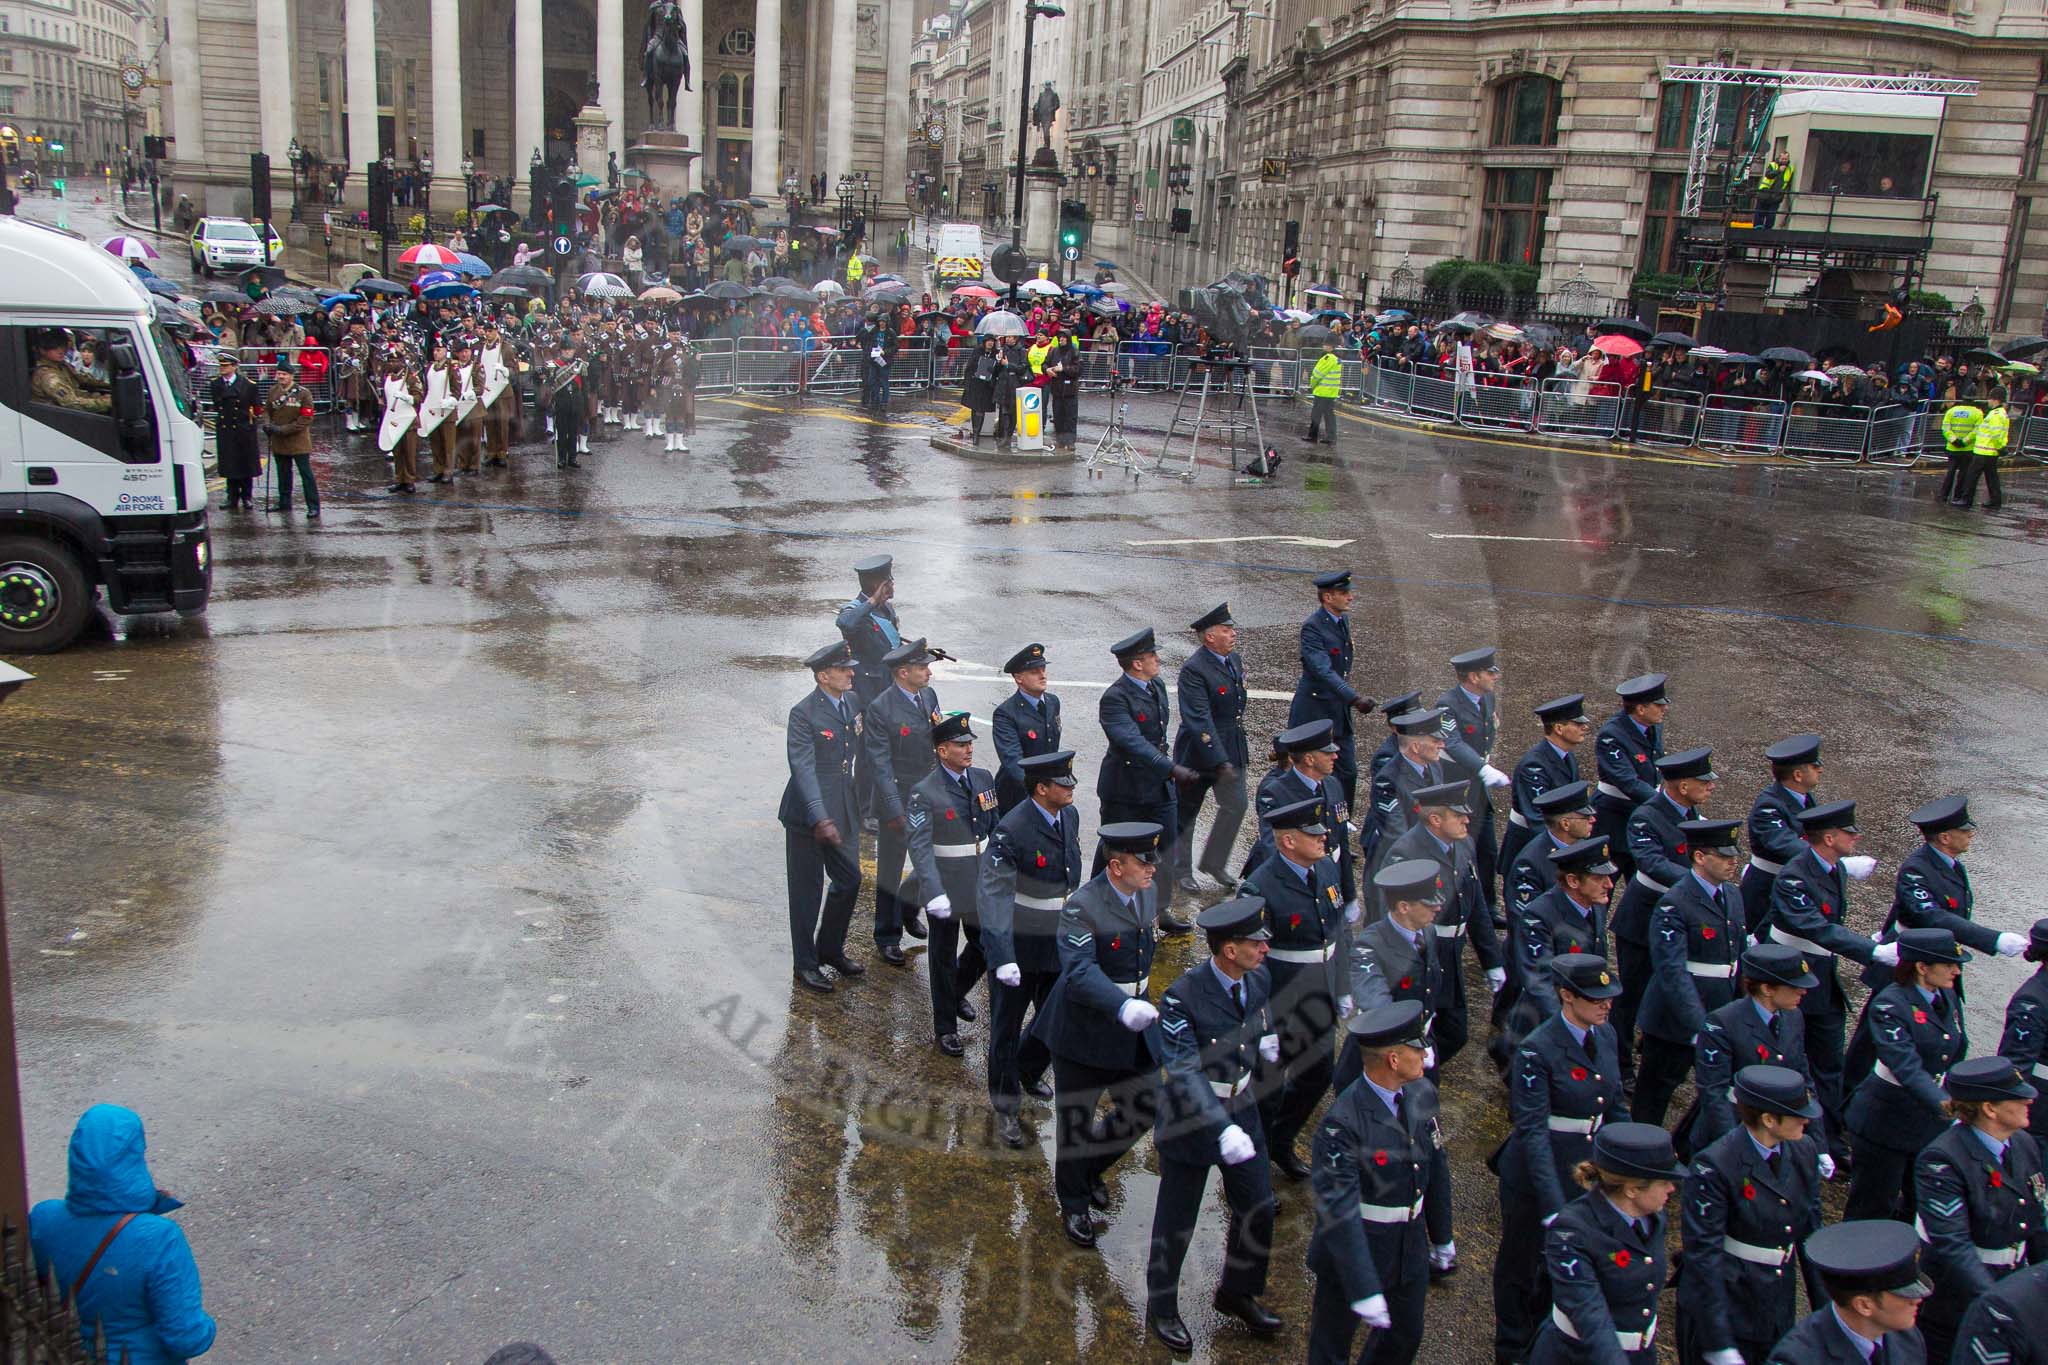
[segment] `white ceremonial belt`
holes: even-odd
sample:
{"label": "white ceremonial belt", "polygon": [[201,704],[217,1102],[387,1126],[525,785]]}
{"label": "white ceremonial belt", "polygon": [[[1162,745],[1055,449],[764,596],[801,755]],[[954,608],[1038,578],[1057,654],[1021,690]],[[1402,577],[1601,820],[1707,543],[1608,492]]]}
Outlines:
{"label": "white ceremonial belt", "polygon": [[1780,1267],[1790,1262],[1794,1254],[1793,1248],[1760,1246],[1724,1236],[1722,1243],[1723,1251],[1734,1258],[1765,1266]]}
{"label": "white ceremonial belt", "polygon": [[1816,956],[1832,958],[1835,954],[1830,950],[1808,940],[1789,933],[1781,928],[1774,926],[1768,931],[1774,941],[1801,949]]}
{"label": "white ceremonial belt", "polygon": [[2032,1069],[2034,1075],[2043,1079],[2048,1079],[2048,1062],[2036,1062]]}
{"label": "white ceremonial belt", "polygon": [[1436,935],[1441,938],[1449,938],[1454,939],[1466,934],[1467,926],[1462,920],[1454,924],[1435,924],[1433,927]]}
{"label": "white ceremonial belt", "polygon": [[[944,858],[955,858],[978,857],[981,851],[979,846],[973,843],[962,843],[958,844],[934,844],[932,850],[935,857]],[[1024,900],[1020,896],[1019,904]]]}
{"label": "white ceremonial belt", "polygon": [[[1879,1079],[1896,1086],[1904,1085],[1884,1061],[1879,1060],[1874,1063],[1873,1072]],[[1934,1076],[1935,1084],[1940,1085],[1945,1085],[1945,1071]]]}
{"label": "white ceremonial belt", "polygon": [[1253,1080],[1252,1074],[1248,1072],[1237,1081],[1226,1081],[1210,1080],[1209,1084],[1214,1094],[1219,1098],[1232,1099],[1248,1090]]}
{"label": "white ceremonial belt", "polygon": [[1018,907],[1046,911],[1059,911],[1064,909],[1065,897],[1042,897],[1015,895],[1014,904]]}
{"label": "white ceremonial belt", "polygon": [[1551,1131],[1590,1135],[1597,1131],[1604,1121],[1603,1116],[1594,1116],[1586,1118],[1576,1118],[1552,1115],[1546,1119],[1547,1126]]}
{"label": "white ceremonial belt", "polygon": [[1291,949],[1273,948],[1268,951],[1268,958],[1292,964],[1314,964],[1330,960],[1335,953],[1335,943],[1326,943],[1317,949]]}
{"label": "white ceremonial belt", "polygon": [[1599,793],[1617,800],[1633,803],[1631,797],[1624,791],[1605,781],[1599,781],[1596,786]]}
{"label": "white ceremonial belt", "polygon": [[1650,878],[1643,872],[1639,870],[1634,873],[1635,882],[1660,895],[1667,893],[1671,888]]}
{"label": "white ceremonial belt", "polygon": [[1514,825],[1525,830],[1532,830],[1533,827],[1527,818],[1517,809],[1511,808],[1508,813],[1508,819]]}
{"label": "white ceremonial belt", "polygon": [[2024,1245],[2016,1244],[2011,1246],[1999,1248],[1986,1248],[1978,1245],[1975,1249],[1979,1260],[1986,1266],[2005,1268],[2015,1267],[2022,1263],[2024,1252]]}
{"label": "white ceremonial belt", "polygon": [[1143,995],[1147,982],[1141,979],[1136,981],[1112,981],[1111,984],[1128,996],[1135,998]]}
{"label": "white ceremonial belt", "polygon": [[1418,1195],[1412,1205],[1381,1205],[1362,1203],[1358,1205],[1360,1216],[1364,1221],[1382,1224],[1400,1224],[1409,1222],[1421,1214],[1425,1197]]}
{"label": "white ceremonial belt", "polygon": [[[1654,1343],[1657,1322],[1654,1317],[1647,1328],[1640,1332],[1614,1332],[1621,1350],[1630,1352],[1639,1351]],[[1567,1337],[1575,1341],[1580,1339],[1577,1332],[1561,1309],[1552,1306],[1552,1323]]]}
{"label": "white ceremonial belt", "polygon": [[1749,860],[1749,866],[1757,871],[1774,876],[1781,875],[1784,869],[1783,864],[1770,861],[1752,854]]}
{"label": "white ceremonial belt", "polygon": [[1733,963],[1717,963],[1688,960],[1686,964],[1687,970],[1692,976],[1720,979],[1732,979],[1738,974],[1738,965]]}

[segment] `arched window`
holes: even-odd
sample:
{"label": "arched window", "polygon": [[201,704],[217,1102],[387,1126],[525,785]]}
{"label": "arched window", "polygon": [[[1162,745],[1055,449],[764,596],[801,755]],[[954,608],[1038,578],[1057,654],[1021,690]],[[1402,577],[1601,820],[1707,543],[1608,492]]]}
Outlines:
{"label": "arched window", "polygon": [[720,77],[717,86],[717,123],[723,127],[740,127],[740,82],[736,75],[728,73]]}
{"label": "arched window", "polygon": [[727,32],[720,40],[717,50],[720,55],[736,57],[748,57],[754,53],[754,32],[748,27],[735,27]]}
{"label": "arched window", "polygon": [[1490,142],[1495,146],[1554,146],[1557,140],[1561,85],[1558,81],[1540,75],[1526,74],[1504,80],[1494,87]]}
{"label": "arched window", "polygon": [[744,77],[742,83],[742,98],[741,111],[744,127],[751,128],[755,126],[755,79],[751,74]]}

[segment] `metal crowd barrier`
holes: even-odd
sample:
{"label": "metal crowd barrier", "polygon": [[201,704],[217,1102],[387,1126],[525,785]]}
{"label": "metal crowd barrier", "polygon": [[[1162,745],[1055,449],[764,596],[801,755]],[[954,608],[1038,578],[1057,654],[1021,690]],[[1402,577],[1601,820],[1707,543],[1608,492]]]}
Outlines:
{"label": "metal crowd barrier", "polygon": [[1851,407],[1807,401],[1791,403],[1787,413],[1779,449],[1787,457],[1809,463],[1856,462],[1864,456],[1873,412],[1867,407]]}
{"label": "metal crowd barrier", "polygon": [[1457,388],[1455,381],[1417,372],[1409,376],[1407,411],[1413,416],[1435,422],[1449,423],[1455,421],[1458,401]]}
{"label": "metal crowd barrier", "polygon": [[1528,379],[1516,377],[1502,382],[1477,382],[1461,386],[1457,395],[1456,420],[1462,426],[1498,429],[1503,427],[1528,429],[1533,419],[1537,395],[1536,386]]}
{"label": "metal crowd barrier", "polygon": [[1934,436],[1934,453],[1941,453],[1938,417],[1930,421],[1931,414],[1896,404],[1880,406],[1872,412],[1864,455],[1865,463],[1889,467],[1910,468],[1928,453],[1927,444],[1930,433]]}
{"label": "metal crowd barrier", "polygon": [[[1300,351],[1283,348],[1247,347],[1246,356],[1252,367],[1255,390],[1260,396],[1293,393],[1301,384],[1301,373],[1304,362]],[[1355,384],[1347,382],[1347,391],[1358,392]]]}
{"label": "metal crowd barrier", "polygon": [[1779,448],[1787,405],[1782,401],[1716,394],[1708,397],[1702,409],[1696,443],[1700,448],[1728,453],[1753,454],[1771,454]]}
{"label": "metal crowd barrier", "polygon": [[2016,439],[2009,440],[2008,450],[2034,462],[2048,464],[2048,409],[2036,408],[2022,418],[2013,419],[2013,428],[2017,435]]}
{"label": "metal crowd barrier", "polygon": [[1594,381],[1581,388],[1582,380],[1552,377],[1542,383],[1533,430],[1547,434],[1591,436],[1612,438],[1619,430],[1623,397],[1617,384]]}
{"label": "metal crowd barrier", "polygon": [[1652,388],[1640,402],[1631,397],[1627,420],[1627,438],[1640,444],[1680,447],[1692,446],[1696,441],[1703,402],[1701,395],[1689,390],[1671,390]]}

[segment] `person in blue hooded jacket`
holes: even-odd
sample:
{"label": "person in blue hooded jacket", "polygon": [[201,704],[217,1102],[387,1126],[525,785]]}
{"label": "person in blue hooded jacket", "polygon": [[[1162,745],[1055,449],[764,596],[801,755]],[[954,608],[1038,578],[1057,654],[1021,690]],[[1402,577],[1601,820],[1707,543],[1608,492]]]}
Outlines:
{"label": "person in blue hooded jacket", "polygon": [[197,1265],[181,1228],[164,1216],[182,1203],[156,1188],[146,1163],[143,1123],[135,1112],[117,1105],[97,1104],[78,1120],[69,1145],[69,1182],[66,1198],[41,1201],[31,1210],[31,1238],[38,1274],[48,1272],[65,1292],[74,1294],[83,1339],[90,1350],[95,1327],[104,1327],[109,1358],[135,1365],[173,1365],[206,1352],[215,1341],[216,1321],[203,1309]]}

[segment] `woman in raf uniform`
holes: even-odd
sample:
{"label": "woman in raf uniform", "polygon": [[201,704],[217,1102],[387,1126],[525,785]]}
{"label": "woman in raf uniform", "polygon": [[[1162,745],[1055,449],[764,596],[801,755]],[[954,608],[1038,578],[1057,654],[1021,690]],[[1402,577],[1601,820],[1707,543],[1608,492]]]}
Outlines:
{"label": "woman in raf uniform", "polygon": [[1966,1054],[1968,1041],[1956,984],[1969,954],[1958,947],[1947,929],[1920,928],[1901,931],[1897,940],[1900,956],[1893,983],[1871,997],[1858,1030],[1874,1053],[1873,1074],[1858,1083],[1845,1112],[1845,1125],[1853,1143],[1854,1169],[1844,1216],[1851,1220],[1881,1219],[1914,1207],[1913,1166],[1914,1157],[1947,1126],[1946,1097],[1938,1079]]}
{"label": "woman in raf uniform", "polygon": [[1652,1365],[1656,1358],[1657,1301],[1668,1276],[1665,1205],[1687,1172],[1678,1166],[1668,1132],[1646,1124],[1619,1123],[1604,1126],[1594,1135],[1592,1160],[1580,1164],[1574,1174],[1587,1191],[1557,1214],[1545,1239],[1545,1257],[1552,1288],[1552,1314],[1538,1332],[1527,1365],[1618,1365]]}

